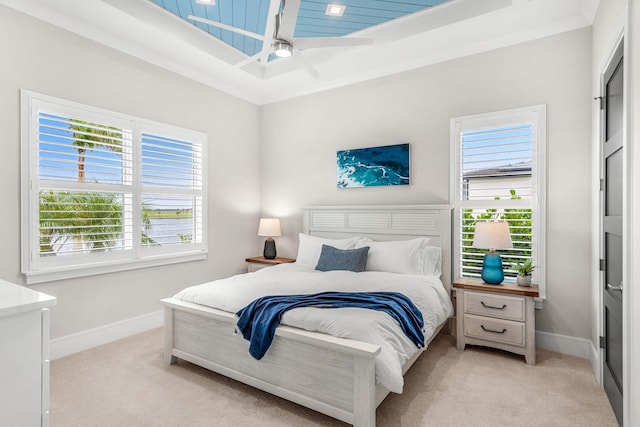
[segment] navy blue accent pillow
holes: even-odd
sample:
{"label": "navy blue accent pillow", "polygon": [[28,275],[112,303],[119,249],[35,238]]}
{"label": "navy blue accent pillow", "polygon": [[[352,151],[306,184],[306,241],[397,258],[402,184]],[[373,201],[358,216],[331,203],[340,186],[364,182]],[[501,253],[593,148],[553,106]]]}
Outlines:
{"label": "navy blue accent pillow", "polygon": [[366,262],[369,249],[369,245],[361,248],[341,250],[334,247],[323,244],[318,262],[315,269],[322,271],[345,270],[356,272],[360,272],[365,271]]}

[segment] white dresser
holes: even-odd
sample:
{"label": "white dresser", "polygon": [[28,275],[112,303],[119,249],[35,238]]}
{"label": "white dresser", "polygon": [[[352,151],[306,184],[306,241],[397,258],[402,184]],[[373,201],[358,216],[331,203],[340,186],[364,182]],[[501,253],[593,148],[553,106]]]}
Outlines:
{"label": "white dresser", "polygon": [[0,426],[49,426],[49,307],[55,305],[56,301],[54,297],[0,279]]}
{"label": "white dresser", "polygon": [[537,286],[524,287],[511,283],[504,282],[498,285],[485,284],[482,280],[469,278],[458,278],[453,283],[456,293],[457,348],[464,351],[466,344],[485,346],[496,348],[524,355],[527,364],[535,364],[536,357],[535,350],[535,324],[534,299],[539,295]]}

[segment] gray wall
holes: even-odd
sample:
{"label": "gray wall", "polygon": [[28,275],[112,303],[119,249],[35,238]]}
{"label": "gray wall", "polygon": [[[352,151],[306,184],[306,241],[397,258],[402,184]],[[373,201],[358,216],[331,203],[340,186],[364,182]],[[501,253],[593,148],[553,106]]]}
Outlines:
{"label": "gray wall", "polygon": [[3,225],[3,244],[0,250],[0,278],[17,283],[25,283],[20,271],[20,141],[19,92],[22,88],[149,119],[206,132],[209,144],[209,232],[210,252],[207,260],[43,284],[32,287],[57,297],[57,305],[52,311],[51,337],[55,338],[161,310],[157,300],[172,295],[186,286],[237,273],[245,269],[244,258],[259,249],[256,233],[260,207],[258,151],[259,147],[259,107],[77,36],[4,7],[0,5],[0,27],[3,35],[0,42],[0,55],[2,62],[0,69],[0,140],[4,149],[0,161],[0,191],[3,207],[0,211],[0,221]]}
{"label": "gray wall", "polygon": [[[338,89],[261,107],[262,179],[262,209],[265,213],[283,216],[283,226],[289,231],[278,242],[281,254],[294,256],[296,252],[296,233],[301,228],[300,206],[311,204],[449,203],[450,118],[460,116],[539,104],[547,104],[548,145],[547,242],[547,300],[537,314],[537,330],[583,338],[591,338],[590,286],[591,276],[590,264],[591,103],[591,28],[586,28],[515,46],[496,50]],[[406,142],[412,143],[412,185],[405,188],[336,189],[335,150],[393,144]]]}

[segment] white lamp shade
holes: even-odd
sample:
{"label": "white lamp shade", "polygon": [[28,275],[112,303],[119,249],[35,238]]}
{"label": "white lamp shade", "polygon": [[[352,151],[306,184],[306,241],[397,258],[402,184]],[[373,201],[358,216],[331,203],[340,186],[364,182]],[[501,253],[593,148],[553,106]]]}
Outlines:
{"label": "white lamp shade", "polygon": [[281,231],[280,222],[278,218],[261,218],[259,225],[258,236],[269,237],[274,237],[281,236]]}
{"label": "white lamp shade", "polygon": [[473,248],[498,249],[508,249],[513,247],[509,230],[508,222],[500,221],[502,222],[480,222],[476,223],[473,244]]}

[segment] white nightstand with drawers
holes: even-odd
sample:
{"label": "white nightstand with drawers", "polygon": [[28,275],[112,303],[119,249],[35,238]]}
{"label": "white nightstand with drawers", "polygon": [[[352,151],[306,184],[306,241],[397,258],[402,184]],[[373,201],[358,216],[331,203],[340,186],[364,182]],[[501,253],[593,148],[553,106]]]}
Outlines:
{"label": "white nightstand with drawers", "polygon": [[456,290],[457,349],[463,350],[467,344],[485,346],[504,350],[524,355],[527,364],[535,364],[535,327],[534,298],[539,295],[537,286],[524,287],[511,283],[503,283],[499,285],[486,284],[481,279],[459,278],[453,282],[453,286]]}

